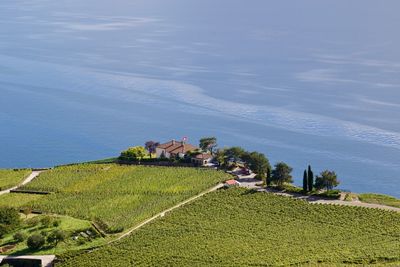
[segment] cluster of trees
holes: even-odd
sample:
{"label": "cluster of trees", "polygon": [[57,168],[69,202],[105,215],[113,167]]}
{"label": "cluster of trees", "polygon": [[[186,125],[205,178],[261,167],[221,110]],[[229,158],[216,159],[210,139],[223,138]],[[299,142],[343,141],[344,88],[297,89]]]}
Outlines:
{"label": "cluster of trees", "polygon": [[310,165],[309,164],[308,169],[309,170],[304,170],[303,179],[303,191],[306,192],[310,192],[314,190],[314,189],[319,190],[324,189],[328,191],[332,189],[340,184],[340,182],[337,177],[337,174],[333,171],[325,170],[315,177],[315,182],[314,179],[314,175]]}
{"label": "cluster of trees", "polygon": [[270,177],[271,171],[271,166],[269,161],[267,157],[263,154],[255,151],[249,152],[240,147],[233,147],[220,149],[215,152],[215,158],[221,167],[226,169],[242,164],[249,168],[252,171],[258,175],[255,177],[261,180],[266,180]]}
{"label": "cluster of trees", "polygon": [[[14,242],[22,242],[26,240],[28,247],[33,250],[37,250],[43,247],[46,243],[51,246],[57,246],[59,242],[64,241],[67,236],[64,230],[59,229],[55,229],[50,232],[42,231],[40,234],[36,233],[33,234],[28,237],[25,233],[21,231],[17,232],[13,235]],[[22,221],[19,213],[16,209],[7,207],[2,207],[0,210],[0,239],[7,235],[21,227]],[[57,227],[61,223],[57,220],[53,220],[50,216],[44,216],[39,221],[35,220],[31,220],[28,225],[34,226],[40,222],[42,228],[47,228],[52,226]]]}
{"label": "cluster of trees", "polygon": [[[273,168],[271,166],[267,157],[263,154],[255,151],[253,152],[249,152],[240,147],[231,147],[217,150],[215,154],[216,159],[222,168],[228,168],[242,164],[247,167],[252,171],[257,174],[256,178],[265,181],[267,185],[273,184],[281,188],[286,184],[290,184],[293,183],[293,178],[292,174],[293,168],[284,162],[279,162],[275,164]],[[319,175],[315,177],[310,165],[307,170],[304,171],[303,184],[303,191],[308,192],[322,189],[331,190],[339,184],[336,173],[333,171],[325,170]]]}
{"label": "cluster of trees", "polygon": [[126,162],[129,161],[139,161],[139,162],[145,157],[149,154],[148,153],[144,147],[140,146],[136,146],[134,147],[130,147],[127,149],[121,152],[119,159]]}
{"label": "cluster of trees", "polygon": [[[27,241],[27,245],[30,249],[35,250],[41,249],[46,243],[52,247],[56,247],[59,243],[60,242],[64,241],[67,237],[65,231],[59,229],[55,229],[50,232],[51,233],[43,232],[34,234],[28,237]],[[16,239],[19,237],[23,240],[23,234],[19,234],[16,238],[16,236],[18,233],[14,235],[14,239]]]}

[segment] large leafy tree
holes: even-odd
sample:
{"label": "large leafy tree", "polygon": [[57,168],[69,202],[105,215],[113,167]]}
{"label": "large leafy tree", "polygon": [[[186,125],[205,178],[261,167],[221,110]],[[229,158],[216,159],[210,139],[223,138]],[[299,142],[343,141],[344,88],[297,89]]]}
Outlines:
{"label": "large leafy tree", "polygon": [[33,250],[37,250],[39,249],[45,245],[45,239],[43,235],[39,234],[33,234],[28,238],[27,243],[28,247]]}
{"label": "large leafy tree", "polygon": [[65,231],[58,229],[54,229],[47,237],[47,242],[54,245],[55,247],[59,244],[58,243],[65,240],[67,236],[65,232]]}
{"label": "large leafy tree", "polygon": [[292,170],[293,170],[290,166],[283,162],[279,162],[273,167],[275,167],[273,171],[272,170],[272,175],[271,179],[278,187],[282,187],[284,183],[292,183],[293,181],[291,174]]}
{"label": "large leafy tree", "polygon": [[134,146],[136,147],[131,147],[126,150],[121,152],[120,159],[124,160],[125,161],[139,161],[139,163],[141,159],[147,155],[147,152],[145,148],[141,146]]}
{"label": "large leafy tree", "polygon": [[337,177],[337,174],[333,171],[325,170],[318,176],[316,176],[315,187],[320,190],[321,189],[331,190],[335,187],[339,185],[340,183]]}
{"label": "large leafy tree", "polygon": [[215,159],[218,163],[220,166],[224,166],[226,163],[226,149],[224,148],[222,149],[218,149],[215,154]]}
{"label": "large leafy tree", "polygon": [[212,154],[213,154],[215,149],[217,146],[217,138],[215,137],[204,137],[200,139],[199,146],[203,151],[209,152]]}
{"label": "large leafy tree", "polygon": [[160,144],[159,142],[151,141],[147,141],[145,144],[145,148],[148,152],[150,156],[151,159],[152,155],[152,154],[156,152],[156,147]]}
{"label": "large leafy tree", "polygon": [[242,157],[242,158],[246,163],[249,168],[255,173],[258,175],[255,177],[261,180],[265,180],[266,178],[266,174],[271,167],[268,159],[264,154],[257,152],[253,151],[255,152],[248,153],[244,153]]}

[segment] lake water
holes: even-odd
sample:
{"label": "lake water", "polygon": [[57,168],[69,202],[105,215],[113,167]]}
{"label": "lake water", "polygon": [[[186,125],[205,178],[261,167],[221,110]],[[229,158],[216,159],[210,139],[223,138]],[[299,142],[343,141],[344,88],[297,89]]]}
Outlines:
{"label": "lake water", "polygon": [[191,0],[118,0],[112,1],[90,0],[1,0],[0,5],[0,167],[52,166],[58,164],[97,159],[116,155],[127,146],[142,144],[149,139],[161,141],[188,136],[189,142],[196,143],[201,136],[217,136],[221,146],[238,145],[265,153],[272,162],[285,161],[293,167],[296,183],[301,184],[302,171],[310,163],[316,172],[331,168],[338,173],[342,183],[340,187],[358,192],[372,191],[400,196],[400,34],[400,1],[343,1]]}

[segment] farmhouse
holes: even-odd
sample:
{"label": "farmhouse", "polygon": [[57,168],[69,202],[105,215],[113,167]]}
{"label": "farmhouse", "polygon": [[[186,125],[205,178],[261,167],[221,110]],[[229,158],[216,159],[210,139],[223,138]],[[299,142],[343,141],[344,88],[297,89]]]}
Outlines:
{"label": "farmhouse", "polygon": [[194,150],[199,149],[199,148],[190,144],[186,144],[185,141],[179,141],[171,140],[171,141],[161,144],[156,147],[156,154],[157,158],[163,158],[161,157],[168,158],[175,158],[179,157],[180,158],[184,158],[187,153]]}
{"label": "farmhouse", "polygon": [[213,156],[211,154],[207,153],[201,153],[196,155],[191,158],[192,163],[196,164],[197,165],[204,166],[210,164],[213,159]]}

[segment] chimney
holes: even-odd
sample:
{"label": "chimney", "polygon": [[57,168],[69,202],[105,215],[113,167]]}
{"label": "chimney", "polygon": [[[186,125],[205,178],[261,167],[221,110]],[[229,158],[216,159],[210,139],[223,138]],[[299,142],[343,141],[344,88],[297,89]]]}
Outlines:
{"label": "chimney", "polygon": [[172,143],[172,145],[175,145],[175,140],[173,138]]}

